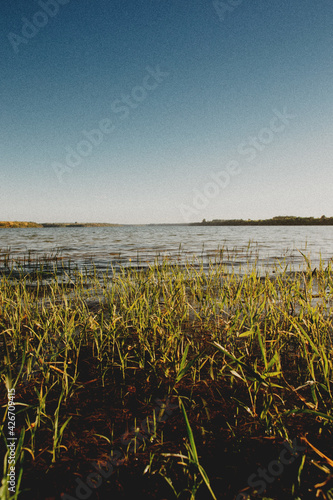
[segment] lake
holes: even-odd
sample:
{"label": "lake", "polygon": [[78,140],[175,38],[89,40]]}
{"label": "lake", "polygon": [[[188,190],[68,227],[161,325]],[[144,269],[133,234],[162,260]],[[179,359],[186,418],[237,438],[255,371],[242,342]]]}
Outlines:
{"label": "lake", "polygon": [[321,255],[324,261],[331,259],[333,252],[333,227],[307,226],[184,226],[170,225],[148,226],[128,226],[114,227],[26,228],[0,229],[0,257],[9,252],[16,259],[22,259],[30,252],[32,257],[40,257],[58,252],[65,259],[69,259],[80,267],[89,266],[93,261],[99,271],[110,267],[146,265],[153,263],[157,256],[161,261],[163,257],[181,263],[191,260],[196,263],[207,266],[209,261],[216,262],[222,261],[228,265],[234,264],[241,265],[257,262],[259,267],[272,268],[283,258],[294,268],[304,264],[304,259],[300,252],[306,254],[311,260],[313,267],[317,266]]}

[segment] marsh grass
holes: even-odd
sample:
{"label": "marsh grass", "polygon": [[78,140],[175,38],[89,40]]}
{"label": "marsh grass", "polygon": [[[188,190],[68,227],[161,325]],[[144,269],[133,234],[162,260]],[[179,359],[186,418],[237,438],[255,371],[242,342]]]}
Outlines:
{"label": "marsh grass", "polygon": [[[249,498],[329,498],[332,481],[332,436],[333,336],[332,323],[333,273],[331,263],[312,269],[310,261],[304,256],[304,270],[292,272],[282,263],[277,264],[275,272],[260,274],[256,266],[241,269],[224,265],[222,254],[206,268],[194,261],[182,266],[165,261],[143,268],[124,268],[101,276],[94,270],[82,272],[64,264],[62,275],[48,267],[29,263],[34,275],[11,270],[9,255],[0,282],[0,338],[3,417],[1,421],[2,451],[6,452],[6,388],[15,388],[17,401],[17,433],[21,438],[17,461],[23,474],[19,484],[20,498],[41,498],[66,492],[75,498],[76,475],[83,479],[92,471],[91,460],[105,460],[113,448],[123,449],[124,461],[94,494],[103,499],[112,492],[114,498],[130,498],[129,487],[141,488],[147,498],[177,497],[186,498],[235,498],[244,487]],[[284,475],[260,496],[246,483],[255,464],[264,468],[286,440],[296,438],[311,443],[298,466]],[[142,443],[130,429],[150,414],[156,397],[179,402],[182,412],[174,412],[162,423],[152,422],[153,432],[145,430],[147,439]],[[120,442],[125,431],[136,443],[131,454]],[[9,499],[5,492],[5,466],[1,499]],[[40,493],[33,491],[38,480]]]}

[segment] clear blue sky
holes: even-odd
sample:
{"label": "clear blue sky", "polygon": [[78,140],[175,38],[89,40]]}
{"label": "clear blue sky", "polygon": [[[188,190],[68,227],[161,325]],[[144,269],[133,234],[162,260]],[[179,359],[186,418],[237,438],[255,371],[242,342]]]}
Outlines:
{"label": "clear blue sky", "polygon": [[218,2],[174,0],[17,0],[1,5],[1,156],[1,220],[68,221],[92,221],[126,223],[181,222],[217,218],[264,218],[278,215],[333,216],[332,120],[333,112],[333,2],[329,0],[227,0]]}

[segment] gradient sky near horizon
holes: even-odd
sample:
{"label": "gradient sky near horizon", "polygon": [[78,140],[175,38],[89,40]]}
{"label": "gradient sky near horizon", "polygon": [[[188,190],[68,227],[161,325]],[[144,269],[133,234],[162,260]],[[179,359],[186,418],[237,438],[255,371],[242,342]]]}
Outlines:
{"label": "gradient sky near horizon", "polygon": [[[333,2],[329,0],[228,0],[216,2],[199,0],[60,0],[17,0],[1,4],[1,138],[1,219],[46,222],[180,223],[205,219],[267,218],[279,215],[314,216],[333,216],[332,122],[333,110]],[[224,176],[231,164],[238,171]],[[103,132],[93,133],[102,124],[106,127]]]}

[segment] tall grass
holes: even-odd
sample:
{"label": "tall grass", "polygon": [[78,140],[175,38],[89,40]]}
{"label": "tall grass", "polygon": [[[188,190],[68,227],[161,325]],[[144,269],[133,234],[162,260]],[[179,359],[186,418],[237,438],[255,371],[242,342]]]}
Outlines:
{"label": "tall grass", "polygon": [[[189,419],[200,398],[196,393],[197,384],[202,383],[235,389],[230,404],[237,406],[237,413],[226,424],[234,436],[240,417],[248,419],[248,434],[260,428],[265,436],[278,436],[284,439],[290,439],[290,420],[293,415],[304,415],[320,421],[323,426],[332,426],[333,342],[332,317],[333,277],[332,266],[321,263],[314,273],[308,260],[304,271],[290,272],[285,265],[277,272],[260,276],[256,266],[240,273],[222,263],[212,263],[208,269],[191,262],[183,266],[166,262],[154,264],[145,269],[127,268],[111,275],[98,276],[96,272],[71,272],[64,281],[57,273],[45,275],[41,267],[33,280],[7,273],[0,280],[0,347],[3,352],[0,374],[3,382],[10,380],[18,396],[27,390],[30,395],[29,404],[21,407],[18,417],[19,430],[24,430],[22,448],[35,460],[39,436],[49,436],[49,448],[41,451],[44,457],[49,451],[51,463],[61,461],[68,449],[72,428],[71,415],[67,414],[68,401],[89,382],[100,388],[113,381],[126,399],[125,385],[133,382],[133,374],[143,372],[152,391],[163,385],[172,397],[187,397],[187,410],[182,406],[187,430],[190,436],[189,455],[214,498],[208,476],[201,467]],[[94,365],[96,378],[88,382],[82,378],[82,358]],[[209,425],[209,408],[206,403],[203,414]],[[1,426],[1,433],[6,447],[4,416]]]}

